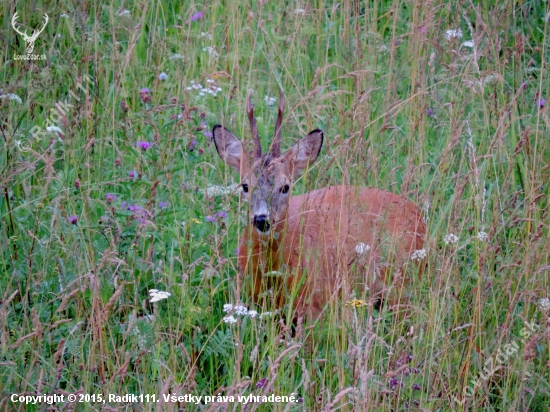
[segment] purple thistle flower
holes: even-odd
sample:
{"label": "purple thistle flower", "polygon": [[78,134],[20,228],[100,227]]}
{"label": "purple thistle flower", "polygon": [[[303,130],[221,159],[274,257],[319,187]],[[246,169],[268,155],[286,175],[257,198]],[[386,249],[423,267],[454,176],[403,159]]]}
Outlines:
{"label": "purple thistle flower", "polygon": [[145,141],[138,141],[136,144],[137,147],[141,148],[142,151],[145,151],[151,147],[152,147],[153,144],[149,142]]}
{"label": "purple thistle flower", "polygon": [[199,20],[203,18],[203,13],[199,11],[199,12],[194,13],[191,17],[191,21],[195,21]]}
{"label": "purple thistle flower", "polygon": [[140,88],[139,96],[143,103],[151,102],[150,89],[145,87],[141,89]]}
{"label": "purple thistle flower", "polygon": [[77,189],[79,189],[81,184],[80,183],[79,179],[76,179],[74,182],[74,187]]}
{"label": "purple thistle flower", "polygon": [[70,215],[68,219],[71,224],[76,225],[78,221],[78,217],[74,215]]}
{"label": "purple thistle flower", "polygon": [[193,139],[189,144],[188,148],[189,148],[190,151],[193,151],[194,150],[196,145],[197,145],[197,143],[196,139]]}
{"label": "purple thistle flower", "polygon": [[227,213],[223,211],[219,211],[218,213],[217,211],[217,216],[222,219],[223,219],[227,218],[228,214]]}
{"label": "purple thistle flower", "polygon": [[130,171],[128,174],[128,176],[132,179],[134,179],[136,175],[135,172],[136,171]]}
{"label": "purple thistle flower", "polygon": [[214,216],[206,216],[206,221],[211,222],[216,222],[217,218]]}
{"label": "purple thistle flower", "polygon": [[420,390],[421,388],[419,384],[415,383],[412,385],[412,389],[415,390]]}
{"label": "purple thistle flower", "polygon": [[434,109],[428,108],[426,112],[426,115],[431,118],[435,118],[435,114],[433,110]]}
{"label": "purple thistle flower", "polygon": [[210,131],[204,131],[203,134],[205,137],[212,139],[213,137],[213,133]]}
{"label": "purple thistle flower", "polygon": [[126,206],[127,202],[123,201],[121,204],[121,210],[125,210],[126,208]]}
{"label": "purple thistle flower", "polygon": [[264,388],[266,385],[268,381],[268,379],[266,378],[261,378],[256,384],[256,388],[259,389]]}
{"label": "purple thistle flower", "polygon": [[158,206],[162,209],[167,207],[168,206],[168,202],[161,202],[163,201],[159,202]]}
{"label": "purple thistle flower", "polygon": [[106,199],[108,203],[110,203],[117,200],[117,198],[115,194],[107,193],[106,194]]}
{"label": "purple thistle flower", "polygon": [[128,205],[128,210],[132,212],[141,212],[143,208],[141,206],[137,205],[130,205],[129,207]]}
{"label": "purple thistle flower", "polygon": [[542,108],[543,108],[546,102],[546,99],[542,98],[539,101],[539,107]]}

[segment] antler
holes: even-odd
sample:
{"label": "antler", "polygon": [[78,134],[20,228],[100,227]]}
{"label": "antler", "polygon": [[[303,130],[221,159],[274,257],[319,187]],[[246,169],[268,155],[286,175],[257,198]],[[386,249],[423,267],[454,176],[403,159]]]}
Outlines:
{"label": "antler", "polygon": [[49,17],[46,13],[45,15],[45,21],[43,27],[39,30],[35,30],[34,29],[33,34],[30,38],[31,42],[32,41],[36,40],[38,36],[45,28],[49,20]]}
{"label": "antler", "polygon": [[278,107],[278,116],[276,121],[274,137],[271,150],[272,154],[276,157],[280,156],[280,147],[281,139],[280,139],[282,124],[284,113],[285,100],[284,95],[282,89],[280,89],[280,99]]}
{"label": "antler", "polygon": [[18,12],[16,11],[12,19],[12,26],[16,32],[22,36],[25,40],[25,42],[27,38],[29,38],[27,34],[26,35],[26,30],[25,32],[21,32],[17,27],[17,24]]}
{"label": "antler", "polygon": [[261,144],[258,133],[256,122],[254,115],[253,105],[251,104],[250,97],[250,92],[248,92],[246,100],[246,109],[250,124],[251,131],[253,140],[253,154],[255,158],[259,158],[262,156],[261,149]]}

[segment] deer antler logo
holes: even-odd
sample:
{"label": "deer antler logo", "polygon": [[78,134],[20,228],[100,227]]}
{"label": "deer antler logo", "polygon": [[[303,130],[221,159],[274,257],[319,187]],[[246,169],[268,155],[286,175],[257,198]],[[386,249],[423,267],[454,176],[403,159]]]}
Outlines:
{"label": "deer antler logo", "polygon": [[34,47],[34,43],[39,35],[45,28],[49,20],[48,14],[45,14],[44,19],[44,23],[41,29],[34,29],[31,36],[27,35],[26,30],[22,31],[17,27],[22,25],[17,23],[18,13],[17,11],[12,18],[12,26],[17,33],[21,35],[27,46],[26,50],[27,54],[32,54]]}

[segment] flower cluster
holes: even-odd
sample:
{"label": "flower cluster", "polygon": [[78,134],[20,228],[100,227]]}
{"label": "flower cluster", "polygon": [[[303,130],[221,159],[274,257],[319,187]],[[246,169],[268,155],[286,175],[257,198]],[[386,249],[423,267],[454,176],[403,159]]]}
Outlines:
{"label": "flower cluster", "polygon": [[149,290],[150,299],[150,303],[154,303],[161,300],[166,299],[171,296],[171,293],[154,289]]}
{"label": "flower cluster", "polygon": [[226,219],[228,215],[227,213],[223,211],[219,211],[214,215],[210,215],[205,218],[208,222],[217,222],[217,221],[222,219]]}
{"label": "flower cluster", "polygon": [[218,60],[219,56],[219,54],[215,49],[214,47],[208,46],[202,49],[203,52],[208,52],[209,56],[214,59],[217,60]]}
{"label": "flower cluster", "polygon": [[4,94],[0,95],[0,99],[8,99],[8,100],[17,102],[18,104],[22,104],[22,100],[18,95],[11,93],[7,93],[9,94]]}
{"label": "flower cluster", "polygon": [[459,28],[457,29],[451,29],[446,31],[445,36],[446,40],[450,41],[454,39],[455,38],[462,38],[462,36],[463,34],[461,29]]}
{"label": "flower cluster", "polygon": [[151,92],[149,88],[143,87],[145,88],[141,88],[139,93],[140,99],[141,99],[143,103],[147,103],[151,101],[151,96],[150,94]]}
{"label": "flower cluster", "polygon": [[358,255],[361,255],[367,253],[371,248],[370,246],[362,242],[360,242],[360,243],[356,245],[355,250]]}
{"label": "flower cluster", "polygon": [[550,310],[550,299],[548,298],[541,298],[539,301],[539,305],[541,309],[546,310]]}
{"label": "flower cluster", "polygon": [[143,151],[145,151],[153,146],[153,144],[149,142],[145,141],[138,141],[136,144],[136,146],[140,148]]}
{"label": "flower cluster", "polygon": [[187,91],[197,90],[198,92],[197,98],[205,96],[208,94],[212,96],[212,97],[216,97],[218,93],[222,91],[222,89],[216,85],[214,80],[208,78],[205,82],[209,84],[205,87],[200,83],[197,83],[193,80],[190,81],[190,85],[186,87]]}
{"label": "flower cluster", "polygon": [[412,253],[411,258],[411,260],[420,260],[424,259],[427,255],[427,253],[425,249],[419,249],[421,250],[416,250]]}
{"label": "flower cluster", "polygon": [[276,101],[276,98],[272,97],[266,95],[264,99],[264,100],[268,106],[273,106]]}
{"label": "flower cluster", "polygon": [[202,192],[205,196],[210,197],[215,197],[227,195],[235,191],[241,185],[237,184],[233,184],[226,187],[227,186],[222,186],[212,185],[202,190]]}
{"label": "flower cluster", "polygon": [[479,231],[477,235],[477,237],[479,240],[484,242],[488,240],[488,234],[486,232],[480,231]]}
{"label": "flower cluster", "polygon": [[224,323],[233,324],[237,322],[237,318],[234,316],[247,316],[251,318],[258,316],[258,312],[254,310],[248,310],[244,305],[240,304],[234,305],[230,303],[223,305],[223,311],[229,314],[223,318]]}
{"label": "flower cluster", "polygon": [[443,239],[446,245],[457,243],[459,240],[459,239],[455,234],[451,233],[449,234],[447,234]]}

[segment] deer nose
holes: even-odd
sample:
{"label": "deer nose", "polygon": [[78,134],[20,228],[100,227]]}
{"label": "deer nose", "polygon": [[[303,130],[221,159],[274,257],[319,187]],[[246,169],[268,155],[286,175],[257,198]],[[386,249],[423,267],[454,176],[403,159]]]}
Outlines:
{"label": "deer nose", "polygon": [[263,232],[267,232],[270,228],[270,224],[268,220],[266,215],[258,215],[254,217],[253,222],[254,227],[256,227],[259,231]]}

